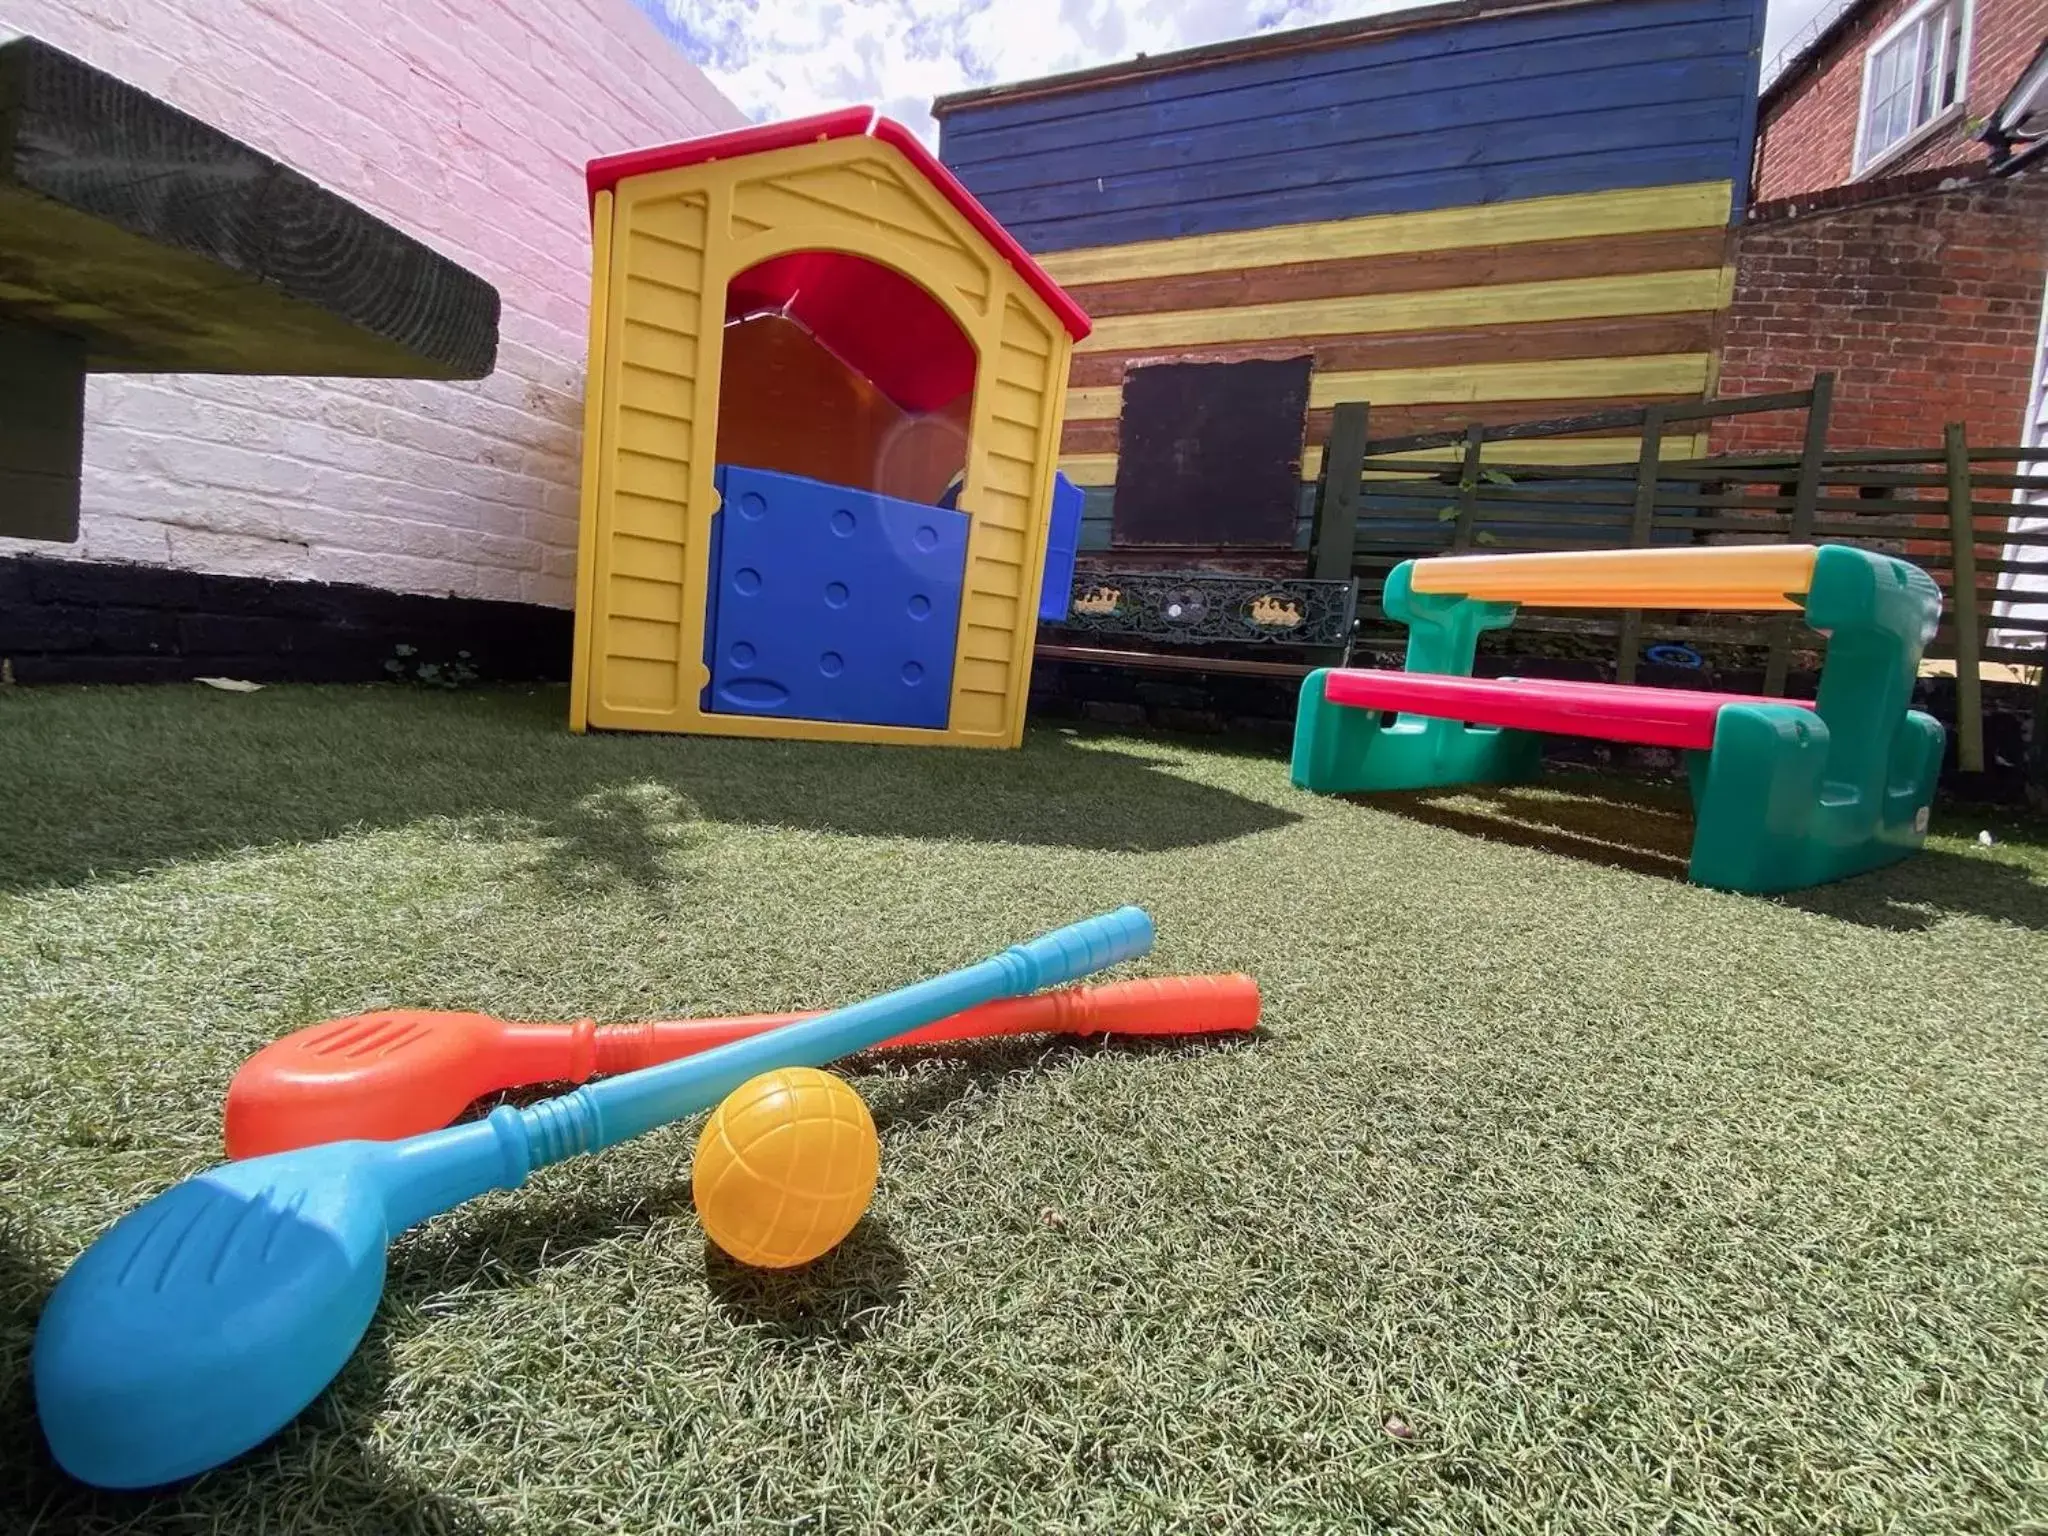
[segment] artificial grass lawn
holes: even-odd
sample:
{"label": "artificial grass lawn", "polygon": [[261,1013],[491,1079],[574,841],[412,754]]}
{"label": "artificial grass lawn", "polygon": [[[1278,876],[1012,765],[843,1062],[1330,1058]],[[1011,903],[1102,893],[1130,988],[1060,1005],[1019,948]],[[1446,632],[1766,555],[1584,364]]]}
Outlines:
{"label": "artificial grass lawn", "polygon": [[[1910,864],[1782,903],[1702,891],[1674,880],[1688,833],[1672,793],[1626,788],[1344,802],[1292,792],[1276,755],[1039,729],[1017,755],[566,735],[561,693],[175,689],[0,692],[0,1529],[44,1531],[1347,1530],[2014,1531],[2048,1523],[2048,1128],[2043,1116],[2048,850],[2017,827],[1983,850],[1970,820]],[[280,1438],[225,1470],[158,1497],[93,1495],[53,1470],[32,1420],[25,1371],[34,1316],[61,1266],[121,1211],[215,1158],[222,1088],[250,1049],[311,1020],[394,1004],[608,1019],[822,1005],[888,988],[1124,900],[1151,908],[1161,940],[1145,971],[1246,969],[1265,986],[1267,1034],[1240,1047],[1012,1044],[858,1063],[850,1073],[882,1127],[883,1186],[850,1243],[809,1272],[760,1277],[707,1253],[688,1199],[691,1125],[543,1174],[400,1241],[384,1309],[341,1381]]]}

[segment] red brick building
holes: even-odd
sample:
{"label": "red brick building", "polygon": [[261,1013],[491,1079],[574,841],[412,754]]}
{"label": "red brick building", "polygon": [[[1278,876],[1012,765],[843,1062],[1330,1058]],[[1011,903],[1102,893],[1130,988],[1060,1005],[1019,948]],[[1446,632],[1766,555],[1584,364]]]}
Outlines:
{"label": "red brick building", "polygon": [[[1924,447],[1939,441],[1946,422],[1962,421],[1972,442],[1987,446],[2024,442],[2048,277],[2048,175],[1993,180],[1978,166],[1957,186],[1955,171],[1934,170],[1757,205],[1736,237],[1736,283],[1720,338],[1720,393],[1732,396],[1803,388],[1819,370],[1838,374],[1831,442],[1858,447]],[[1718,451],[1796,447],[1802,427],[1796,420],[1759,416],[1733,419],[1714,439]]]}
{"label": "red brick building", "polygon": [[[2048,0],[1838,0],[1791,56],[1765,72],[1749,210],[1734,238],[1735,285],[1719,338],[1719,391],[1728,396],[1799,389],[1823,369],[1838,376],[1829,441],[1844,447],[1924,448],[1940,441],[1944,424],[1961,421],[1976,446],[2048,445],[2048,342],[2042,316],[2048,284],[2048,169],[2032,169],[2048,147]],[[1712,439],[1717,452],[1795,448],[1803,428],[1798,420],[1763,415],[1723,423]],[[2000,583],[2037,618],[2036,595],[2048,594],[2048,548],[2013,545]],[[2013,633],[2010,643],[2035,644],[2034,634]],[[2016,526],[2043,522],[2029,509]]]}
{"label": "red brick building", "polygon": [[[2048,174],[1999,174],[1982,134],[2023,79],[2033,79],[2048,26],[2048,0],[1843,0],[1761,95],[1751,207],[1735,238],[1736,289],[1720,337],[1720,392],[1733,395],[1800,387],[1823,368],[1838,374],[1833,441],[1867,447],[1918,447],[1938,441],[1945,422],[1963,421],[1974,443],[1990,446],[2033,440],[2048,259]],[[1717,448],[1748,449],[1795,444],[1799,424],[1760,416],[1731,422],[1715,439]]]}
{"label": "red brick building", "polygon": [[1771,75],[1761,97],[1753,194],[1758,202],[1772,203],[1798,194],[1938,167],[1983,167],[1988,154],[1974,134],[2014,87],[2048,34],[2048,0],[1848,0],[1836,7],[1810,41]]}

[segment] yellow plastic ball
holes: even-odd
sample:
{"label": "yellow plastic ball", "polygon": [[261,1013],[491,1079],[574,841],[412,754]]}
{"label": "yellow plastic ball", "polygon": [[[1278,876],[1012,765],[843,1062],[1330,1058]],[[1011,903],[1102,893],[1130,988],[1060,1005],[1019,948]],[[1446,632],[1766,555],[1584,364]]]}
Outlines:
{"label": "yellow plastic ball", "polygon": [[807,1263],[830,1251],[851,1232],[870,1204],[878,1176],[879,1144],[873,1121],[862,1099],[841,1079],[810,1067],[776,1069],[742,1083],[716,1107],[699,1140],[693,1166],[693,1199],[707,1235],[720,1249],[743,1264],[784,1269]]}

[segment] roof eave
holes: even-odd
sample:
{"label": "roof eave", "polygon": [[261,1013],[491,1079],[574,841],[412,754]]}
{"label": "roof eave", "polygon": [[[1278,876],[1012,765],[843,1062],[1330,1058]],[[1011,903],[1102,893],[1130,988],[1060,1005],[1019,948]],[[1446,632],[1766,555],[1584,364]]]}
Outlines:
{"label": "roof eave", "polygon": [[1822,58],[1855,23],[1876,4],[1878,0],[1858,0],[1844,8],[1826,28],[1812,40],[1758,96],[1758,111],[1760,116],[1769,112],[1792,86],[1813,73]]}
{"label": "roof eave", "polygon": [[968,107],[1037,99],[1129,80],[1146,79],[1221,64],[1290,53],[1317,51],[1351,42],[1466,21],[1600,3],[1596,0],[1448,0],[1368,17],[1196,47],[1028,80],[949,93],[935,98],[931,110],[936,119]]}

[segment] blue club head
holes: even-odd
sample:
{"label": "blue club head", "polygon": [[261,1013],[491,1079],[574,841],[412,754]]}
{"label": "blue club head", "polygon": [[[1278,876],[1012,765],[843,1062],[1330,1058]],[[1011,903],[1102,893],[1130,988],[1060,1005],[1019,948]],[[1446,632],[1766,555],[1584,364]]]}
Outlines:
{"label": "blue club head", "polygon": [[346,1141],[218,1166],[169,1189],[119,1221],[83,1253],[54,1289],[38,1326],[31,1365],[39,1417],[55,1458],[73,1477],[104,1488],[146,1488],[182,1479],[221,1464],[274,1434],[312,1401],[349,1360],[376,1308],[383,1288],[388,1227],[381,1144]]}

